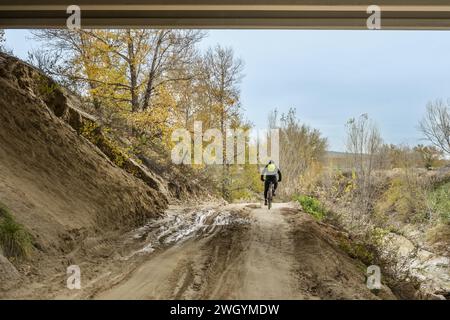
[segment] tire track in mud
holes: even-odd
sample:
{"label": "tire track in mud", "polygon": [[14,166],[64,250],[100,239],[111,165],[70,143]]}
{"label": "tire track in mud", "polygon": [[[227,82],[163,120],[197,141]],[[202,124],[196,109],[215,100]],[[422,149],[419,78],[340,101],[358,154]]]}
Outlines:
{"label": "tire track in mud", "polygon": [[[178,238],[175,243],[166,244],[150,254],[144,263],[117,285],[105,288],[93,298],[100,299],[379,299],[365,285],[363,266],[359,261],[355,261],[339,248],[338,239],[333,229],[318,223],[305,214],[287,204],[275,204],[273,210],[243,205],[233,205],[201,214],[195,213],[185,222],[169,218],[169,226],[149,226],[146,231],[148,240]],[[175,235],[179,230],[182,237]]]}
{"label": "tire track in mud", "polygon": [[216,281],[217,276],[223,273],[243,251],[241,244],[245,242],[248,226],[245,210],[239,210],[239,214],[233,211],[222,214],[216,212],[208,215],[204,225],[191,235],[172,246],[159,252],[153,253],[145,263],[139,267],[121,283],[99,294],[96,298],[105,299],[195,299],[208,298],[211,287]]}

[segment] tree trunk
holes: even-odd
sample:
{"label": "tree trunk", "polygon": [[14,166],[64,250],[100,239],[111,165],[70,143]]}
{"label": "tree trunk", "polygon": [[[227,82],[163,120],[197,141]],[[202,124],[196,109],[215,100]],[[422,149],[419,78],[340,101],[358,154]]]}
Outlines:
{"label": "tree trunk", "polygon": [[164,36],[164,30],[161,30],[159,33],[157,42],[156,43],[152,60],[149,76],[143,101],[142,108],[142,110],[148,109],[149,105],[150,99],[153,92],[154,80],[156,73],[156,69],[157,61],[159,57],[159,52]]}
{"label": "tree trunk", "polygon": [[136,112],[139,111],[138,97],[137,92],[137,78],[136,63],[135,58],[134,45],[130,30],[127,30],[128,53],[129,62],[130,82],[131,103],[132,107],[132,112]]}

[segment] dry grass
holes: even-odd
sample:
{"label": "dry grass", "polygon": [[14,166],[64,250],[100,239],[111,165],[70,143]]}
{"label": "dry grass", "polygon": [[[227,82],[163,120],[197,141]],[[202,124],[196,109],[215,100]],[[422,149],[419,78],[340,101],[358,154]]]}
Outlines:
{"label": "dry grass", "polygon": [[9,258],[27,258],[31,255],[32,247],[31,237],[30,235],[21,224],[17,223],[12,216],[9,211],[4,205],[0,204],[0,246],[2,250],[4,255]]}

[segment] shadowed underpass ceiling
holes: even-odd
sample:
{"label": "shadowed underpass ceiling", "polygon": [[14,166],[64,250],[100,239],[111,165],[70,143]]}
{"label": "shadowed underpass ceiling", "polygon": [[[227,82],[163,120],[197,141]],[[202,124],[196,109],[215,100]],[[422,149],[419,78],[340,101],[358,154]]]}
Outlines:
{"label": "shadowed underpass ceiling", "polygon": [[222,0],[218,1],[196,0],[43,0],[0,0],[0,28],[24,28],[65,27],[68,15],[65,11],[69,5],[77,5],[81,7],[82,27],[130,27],[229,28],[271,28],[340,29],[365,29],[368,16],[367,9],[369,5],[378,5],[381,9],[381,29],[450,29],[450,0],[390,0],[369,1],[307,0]]}

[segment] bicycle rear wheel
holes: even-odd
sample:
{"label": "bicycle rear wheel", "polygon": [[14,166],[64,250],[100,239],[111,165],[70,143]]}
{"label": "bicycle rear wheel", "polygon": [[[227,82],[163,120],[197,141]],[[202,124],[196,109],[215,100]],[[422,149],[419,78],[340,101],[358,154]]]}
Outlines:
{"label": "bicycle rear wheel", "polygon": [[272,206],[273,192],[273,183],[270,183],[268,193],[268,209],[270,210]]}

